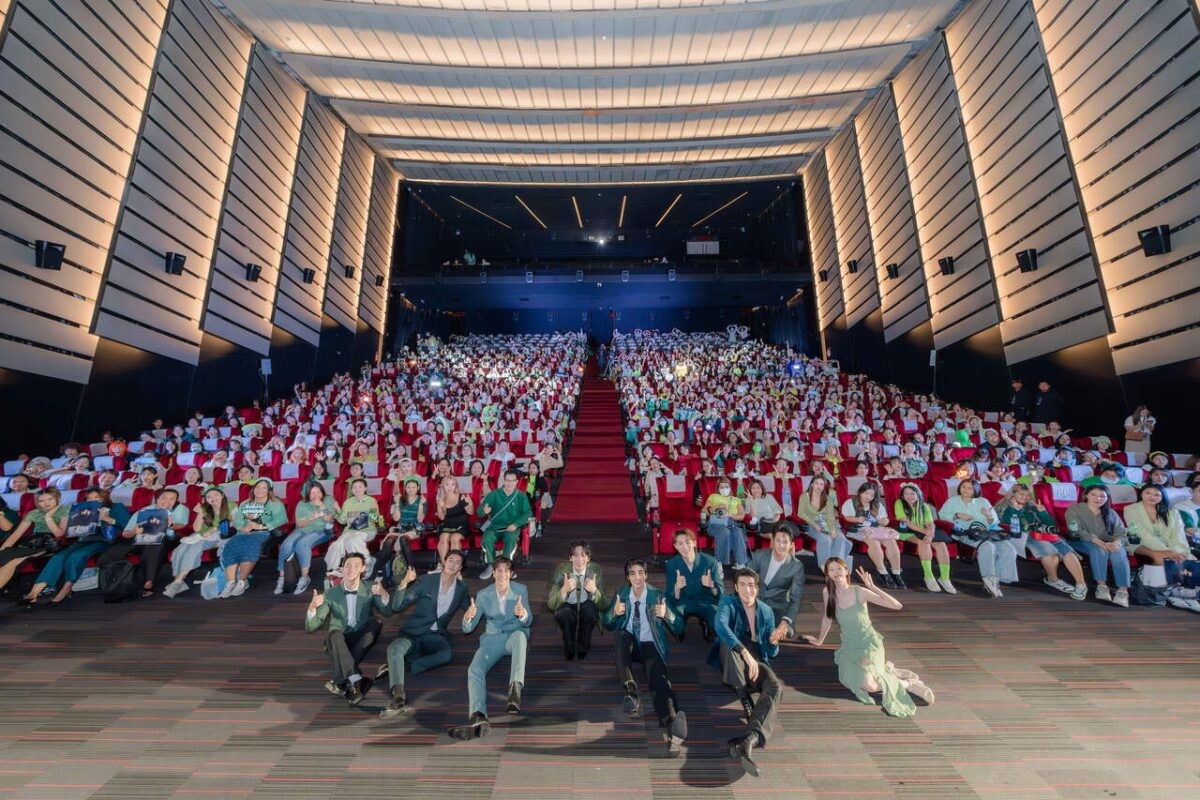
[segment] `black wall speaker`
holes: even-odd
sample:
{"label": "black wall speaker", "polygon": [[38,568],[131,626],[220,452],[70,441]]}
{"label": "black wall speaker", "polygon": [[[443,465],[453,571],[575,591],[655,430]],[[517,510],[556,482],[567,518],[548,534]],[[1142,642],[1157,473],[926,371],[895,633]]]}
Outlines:
{"label": "black wall speaker", "polygon": [[1161,225],[1156,227],[1139,231],[1138,236],[1145,256],[1161,255],[1170,252],[1171,248],[1170,237],[1170,225]]}
{"label": "black wall speaker", "polygon": [[314,282],[316,273],[315,269],[309,268],[304,268],[302,271],[302,281],[306,284],[311,284]]}
{"label": "black wall speaker", "polygon": [[949,256],[938,259],[938,264],[942,275],[953,275],[955,270],[955,265],[954,258]]}
{"label": "black wall speaker", "polygon": [[169,252],[165,254],[165,269],[168,274],[177,275],[182,275],[186,259],[186,255],[179,253]]}
{"label": "black wall speaker", "polygon": [[344,274],[347,279],[353,279],[355,272],[355,267],[350,264],[344,264]]}
{"label": "black wall speaker", "polygon": [[60,270],[65,253],[65,245],[38,239],[35,243],[35,263],[37,267],[47,269]]}
{"label": "black wall speaker", "polygon": [[828,270],[818,270],[818,278],[820,282],[826,282],[828,275]]}
{"label": "black wall speaker", "polygon": [[383,287],[385,283],[385,277],[381,274],[379,274],[374,277],[375,286],[379,287]]}
{"label": "black wall speaker", "polygon": [[245,264],[246,280],[249,282],[257,282],[260,276],[262,268],[261,265],[250,263]]}
{"label": "black wall speaker", "polygon": [[887,274],[890,279],[897,279],[900,273],[900,269],[897,263],[891,263],[886,266],[886,270]]}
{"label": "black wall speaker", "polygon": [[847,269],[850,274],[856,274],[858,270],[858,260],[852,259],[847,262]]}
{"label": "black wall speaker", "polygon": [[1018,265],[1020,272],[1025,273],[1036,271],[1038,267],[1037,251],[1034,249],[1027,249],[1018,252],[1016,255]]}

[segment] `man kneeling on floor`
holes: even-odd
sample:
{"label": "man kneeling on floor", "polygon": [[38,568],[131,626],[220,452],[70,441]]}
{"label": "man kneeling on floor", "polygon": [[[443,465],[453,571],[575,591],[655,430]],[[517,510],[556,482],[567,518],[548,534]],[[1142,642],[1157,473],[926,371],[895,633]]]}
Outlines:
{"label": "man kneeling on floor", "polygon": [[333,678],[325,687],[332,693],[344,696],[352,706],[359,704],[374,682],[360,674],[359,666],[378,638],[383,624],[371,612],[389,613],[389,596],[380,583],[368,584],[360,579],[366,567],[364,556],[350,552],[341,559],[341,582],[323,594],[315,590],[306,614],[305,629],[311,633],[328,626],[324,649],[332,660]]}
{"label": "man kneeling on floor", "polygon": [[467,611],[470,599],[469,589],[460,578],[465,556],[459,551],[450,551],[443,560],[441,573],[432,573],[416,578],[414,570],[410,567],[389,606],[394,613],[411,606],[415,608],[403,619],[398,637],[387,647],[387,663],[376,676],[377,681],[387,674],[391,692],[391,702],[379,715],[386,719],[402,715],[408,708],[405,691],[404,672],[407,663],[413,675],[450,663],[452,656],[452,646],[448,631],[449,622],[458,610]]}
{"label": "man kneeling on floor", "polygon": [[448,732],[451,738],[462,740],[474,739],[485,735],[491,730],[486,710],[487,691],[486,678],[491,668],[507,654],[511,657],[507,713],[520,713],[521,693],[525,679],[525,669],[529,630],[532,620],[527,587],[512,580],[512,561],[500,555],[492,564],[494,584],[480,591],[472,601],[462,619],[462,631],[469,635],[483,619],[487,623],[468,672],[469,721],[466,725],[453,727]]}

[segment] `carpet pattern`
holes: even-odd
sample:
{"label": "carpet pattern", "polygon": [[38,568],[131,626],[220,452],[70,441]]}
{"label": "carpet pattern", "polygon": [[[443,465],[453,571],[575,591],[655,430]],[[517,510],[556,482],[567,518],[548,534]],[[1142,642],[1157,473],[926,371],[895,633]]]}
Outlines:
{"label": "carpet pattern", "polygon": [[[1195,618],[1185,612],[1075,602],[1032,582],[990,601],[964,571],[957,599],[913,590],[900,594],[905,610],[873,614],[894,663],[918,672],[937,692],[937,702],[910,719],[890,719],[876,706],[859,705],[837,681],[831,651],[786,644],[776,667],[786,687],[776,737],[761,754],[762,779],[747,778],[723,753],[723,743],[742,729],[735,700],[704,661],[706,649],[694,624],[672,653],[673,680],[690,721],[691,739],[682,758],[664,759],[654,720],[631,720],[622,715],[609,635],[598,636],[586,662],[564,662],[558,633],[544,605],[546,577],[571,538],[590,538],[610,585],[618,585],[624,558],[650,550],[639,525],[551,525],[517,579],[528,583],[535,606],[524,714],[512,718],[500,713],[508,666],[502,662],[490,677],[493,735],[474,743],[451,743],[443,730],[465,720],[465,673],[477,638],[458,635],[453,664],[407,680],[414,711],[395,722],[377,720],[384,694],[376,688],[356,710],[323,691],[328,668],[319,637],[303,633],[304,598],[272,597],[270,571],[260,571],[246,597],[205,603],[194,589],[180,597],[105,607],[94,592],[78,595],[63,608],[0,609],[0,798],[154,798],[274,796],[292,798],[622,798],[854,797],[877,798],[1180,798],[1200,795],[1200,651]],[[816,631],[820,586],[811,575],[800,629]],[[396,629],[391,620],[366,665],[373,671]],[[662,569],[652,567],[652,581],[662,586]]]}

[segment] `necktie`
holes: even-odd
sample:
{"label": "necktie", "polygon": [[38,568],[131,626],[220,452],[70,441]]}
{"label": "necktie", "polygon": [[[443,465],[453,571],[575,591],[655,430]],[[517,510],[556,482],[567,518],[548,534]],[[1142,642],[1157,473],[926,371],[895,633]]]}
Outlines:
{"label": "necktie", "polygon": [[579,603],[583,602],[585,598],[584,581],[584,574],[575,574],[576,589],[575,592],[576,602]]}
{"label": "necktie", "polygon": [[632,623],[632,632],[634,639],[640,641],[641,623],[641,610],[640,612],[641,601],[637,600],[634,604],[634,615]]}

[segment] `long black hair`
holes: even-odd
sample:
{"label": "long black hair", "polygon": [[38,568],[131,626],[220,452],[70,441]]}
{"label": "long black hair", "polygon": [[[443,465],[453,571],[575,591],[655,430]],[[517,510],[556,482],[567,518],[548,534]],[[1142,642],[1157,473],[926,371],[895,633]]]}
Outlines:
{"label": "long black hair", "polygon": [[1084,491],[1081,499],[1086,503],[1087,495],[1095,491],[1099,491],[1103,493],[1105,497],[1105,501],[1099,510],[1099,515],[1105,526],[1106,534],[1112,535],[1117,519],[1117,515],[1112,506],[1111,495],[1107,487],[1102,484],[1093,484]]}
{"label": "long black hair", "polygon": [[1145,491],[1150,490],[1158,491],[1160,495],[1160,499],[1155,505],[1155,510],[1158,522],[1165,523],[1169,513],[1170,505],[1165,492],[1162,487],[1155,484],[1145,483],[1137,489],[1137,496],[1138,502],[1142,502],[1142,497]]}
{"label": "long black hair", "polygon": [[831,557],[825,563],[822,568],[825,578],[826,597],[825,610],[825,616],[831,620],[836,618],[836,610],[837,606],[836,595],[836,585],[833,580],[829,577],[828,570],[831,564],[839,564],[849,572],[849,569],[841,558],[835,557]]}

